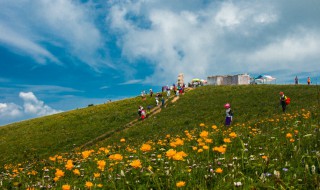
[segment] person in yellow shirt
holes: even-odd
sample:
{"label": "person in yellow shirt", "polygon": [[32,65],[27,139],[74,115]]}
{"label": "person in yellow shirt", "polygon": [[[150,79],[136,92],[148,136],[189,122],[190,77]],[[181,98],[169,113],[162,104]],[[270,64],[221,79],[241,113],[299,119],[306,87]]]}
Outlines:
{"label": "person in yellow shirt", "polygon": [[309,76],[307,79],[307,84],[310,85],[311,84],[311,80]]}

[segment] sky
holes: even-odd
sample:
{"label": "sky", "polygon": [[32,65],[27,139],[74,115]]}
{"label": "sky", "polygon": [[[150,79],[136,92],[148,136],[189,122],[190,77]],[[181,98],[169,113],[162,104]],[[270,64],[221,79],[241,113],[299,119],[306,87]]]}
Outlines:
{"label": "sky", "polygon": [[246,73],[253,77],[262,74],[274,76],[277,84],[292,84],[296,75],[302,83],[306,83],[306,77],[310,77],[313,84],[320,82],[320,0],[270,0],[266,1],[258,0],[110,0],[26,0],[17,1],[0,0],[0,125],[84,107],[90,104],[98,104],[139,95],[142,90],[161,91],[161,86],[175,83],[179,73],[183,73],[187,82],[196,77],[205,79],[209,76],[239,74]]}

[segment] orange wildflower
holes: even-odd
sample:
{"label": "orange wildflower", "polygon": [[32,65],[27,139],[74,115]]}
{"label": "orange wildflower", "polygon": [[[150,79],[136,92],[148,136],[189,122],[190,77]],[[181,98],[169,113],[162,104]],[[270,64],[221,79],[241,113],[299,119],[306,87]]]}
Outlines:
{"label": "orange wildflower", "polygon": [[182,181],[180,181],[176,183],[176,187],[184,187],[186,184],[186,182]]}
{"label": "orange wildflower", "polygon": [[140,149],[140,150],[144,152],[148,152],[151,151],[151,145],[147,144],[143,144]]}
{"label": "orange wildflower", "polygon": [[139,159],[138,160],[134,160],[130,163],[130,167],[131,165],[132,167],[138,169],[136,168],[141,168],[142,167],[141,162]]}

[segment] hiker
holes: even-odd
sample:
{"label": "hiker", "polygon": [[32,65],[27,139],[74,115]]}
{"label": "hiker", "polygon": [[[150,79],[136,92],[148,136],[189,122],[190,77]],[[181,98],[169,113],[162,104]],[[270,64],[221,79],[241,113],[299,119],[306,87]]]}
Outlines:
{"label": "hiker", "polygon": [[295,80],[295,84],[298,85],[298,77],[296,75]]}
{"label": "hiker", "polygon": [[282,111],[285,112],[286,111],[286,107],[287,103],[286,104],[287,97],[283,94],[285,93],[281,92],[279,93],[280,97],[280,104],[282,107]]}
{"label": "hiker", "polygon": [[150,91],[150,97],[154,96],[153,95],[153,90],[152,89],[148,90]]}
{"label": "hiker", "polygon": [[146,116],[148,116],[151,112],[151,110],[152,106],[150,105],[147,106]]}
{"label": "hiker", "polygon": [[155,98],[156,102],[157,107],[159,104],[159,98],[158,93]]}
{"label": "hiker", "polygon": [[232,112],[230,103],[226,103],[224,106],[226,110],[226,111],[225,126],[229,127],[230,126],[232,122],[233,112]]}
{"label": "hiker", "polygon": [[168,85],[167,86],[166,90],[167,94],[167,98],[168,96],[169,98],[171,91]]}
{"label": "hiker", "polygon": [[141,120],[144,120],[146,117],[146,112],[142,107],[141,114]]}
{"label": "hiker", "polygon": [[141,117],[141,112],[143,109],[143,107],[141,106],[139,106],[138,113],[139,117]]}
{"label": "hiker", "polygon": [[162,104],[161,106],[164,107],[165,103],[165,100],[162,96],[161,100]]}
{"label": "hiker", "polygon": [[308,77],[307,80],[307,84],[310,85],[311,81],[310,77]]}

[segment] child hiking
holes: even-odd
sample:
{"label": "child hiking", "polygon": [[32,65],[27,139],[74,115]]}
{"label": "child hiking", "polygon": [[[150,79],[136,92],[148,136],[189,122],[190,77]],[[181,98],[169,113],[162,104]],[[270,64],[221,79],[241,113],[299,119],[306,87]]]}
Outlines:
{"label": "child hiking", "polygon": [[282,107],[282,111],[285,112],[286,110],[286,106],[290,103],[290,99],[286,96],[285,96],[283,92],[281,92],[279,93],[280,97],[280,104]]}
{"label": "child hiking", "polygon": [[226,111],[225,126],[229,127],[231,125],[232,121],[233,114],[231,109],[231,105],[228,103],[227,102],[224,106],[226,110]]}

